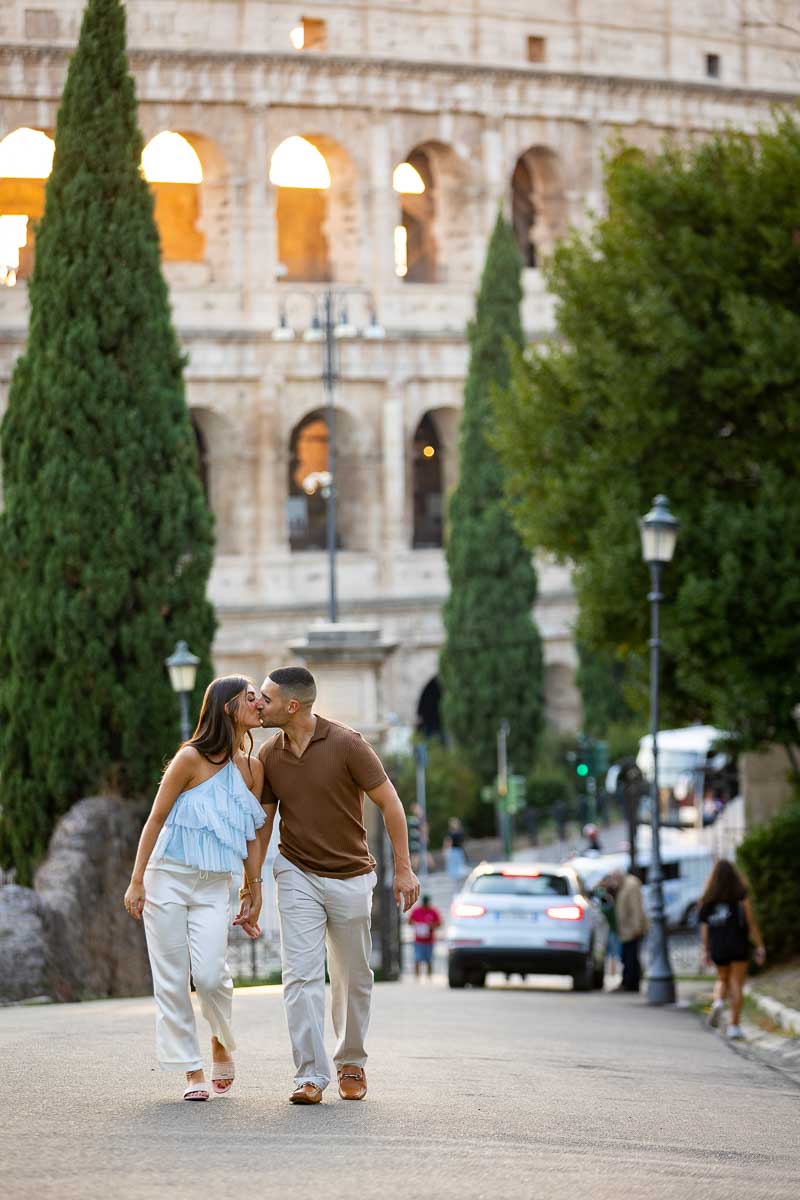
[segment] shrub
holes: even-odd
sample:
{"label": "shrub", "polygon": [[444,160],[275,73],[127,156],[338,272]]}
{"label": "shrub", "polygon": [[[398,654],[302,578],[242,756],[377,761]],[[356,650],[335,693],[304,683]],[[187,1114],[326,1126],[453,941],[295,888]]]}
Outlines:
{"label": "shrub", "polygon": [[[440,849],[446,832],[448,818],[455,816],[462,820],[472,836],[481,833],[483,807],[493,821],[491,805],[481,805],[479,783],[476,775],[458,752],[446,747],[436,740],[428,742],[428,764],[426,774],[426,807],[429,831],[429,849]],[[413,756],[395,758],[387,762],[387,769],[407,813],[416,799],[416,763]]]}
{"label": "shrub", "polygon": [[797,922],[800,911],[800,871],[798,867],[798,853],[800,849],[800,801],[795,801],[765,824],[757,827],[749,833],[738,849],[737,859],[748,880],[752,902],[764,939],[769,961],[780,961],[800,953],[800,927]]}

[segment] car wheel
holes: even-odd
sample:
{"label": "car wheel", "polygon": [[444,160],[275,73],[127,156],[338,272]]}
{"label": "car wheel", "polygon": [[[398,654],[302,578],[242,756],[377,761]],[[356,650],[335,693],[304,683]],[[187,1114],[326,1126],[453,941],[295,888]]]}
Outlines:
{"label": "car wheel", "polygon": [[448,983],[450,988],[464,988],[466,984],[466,976],[462,968],[452,963],[448,963]]}
{"label": "car wheel", "polygon": [[573,974],[573,989],[577,992],[587,992],[591,991],[593,986],[594,970],[593,953],[591,947],[580,969]]}
{"label": "car wheel", "polygon": [[593,988],[601,991],[604,987],[605,973],[605,961],[602,964],[594,966],[593,973]]}
{"label": "car wheel", "polygon": [[486,976],[486,972],[479,971],[470,975],[469,982],[473,987],[482,988],[485,986]]}

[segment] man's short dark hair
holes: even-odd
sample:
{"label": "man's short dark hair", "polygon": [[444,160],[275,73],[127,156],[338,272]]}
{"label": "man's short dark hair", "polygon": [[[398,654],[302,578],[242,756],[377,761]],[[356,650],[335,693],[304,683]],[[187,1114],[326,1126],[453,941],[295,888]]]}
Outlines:
{"label": "man's short dark hair", "polygon": [[296,700],[302,704],[311,704],[315,701],[317,692],[314,677],[307,669],[300,667],[277,668],[269,674],[268,678],[278,685],[283,693],[288,697]]}

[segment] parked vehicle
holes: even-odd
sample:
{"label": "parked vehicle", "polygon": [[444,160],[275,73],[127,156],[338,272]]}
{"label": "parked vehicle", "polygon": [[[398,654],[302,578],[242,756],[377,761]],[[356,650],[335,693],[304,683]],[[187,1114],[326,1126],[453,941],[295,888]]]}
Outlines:
{"label": "parked vehicle", "polygon": [[[701,893],[714,862],[713,856],[706,848],[696,845],[676,845],[666,838],[661,848],[664,904],[667,924],[670,928],[695,927]],[[570,859],[568,865],[572,866],[584,880],[588,889],[593,890],[602,878],[615,869],[627,870],[630,862],[628,851],[613,854],[577,856]],[[652,911],[652,900],[648,880],[650,864],[650,847],[645,847],[637,853],[636,873],[643,882],[645,902],[648,911]]]}
{"label": "parked vehicle", "polygon": [[452,902],[446,933],[448,949],[448,980],[450,988],[484,985],[487,971],[526,975],[547,974],[572,976],[575,991],[586,991],[603,986],[608,925],[598,906],[588,897],[584,881],[571,865],[483,862],[473,870]]}
{"label": "parked vehicle", "polygon": [[[658,733],[659,767],[659,790],[662,820],[682,826],[697,827],[710,823],[737,789],[735,765],[730,754],[714,750],[714,746],[727,736],[724,731],[705,725],[696,725],[678,729],[663,730]],[[646,780],[653,781],[652,735],[640,739],[636,762]],[[644,799],[641,815],[646,820],[649,801]]]}

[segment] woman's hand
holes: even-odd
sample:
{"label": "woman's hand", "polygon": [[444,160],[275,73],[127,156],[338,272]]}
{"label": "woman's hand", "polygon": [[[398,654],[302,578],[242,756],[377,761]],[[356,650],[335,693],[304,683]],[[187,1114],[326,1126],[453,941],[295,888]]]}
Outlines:
{"label": "woman's hand", "polygon": [[755,962],[759,966],[763,966],[766,960],[766,955],[764,945],[760,945],[755,948],[754,955]]}
{"label": "woman's hand", "polygon": [[127,912],[136,920],[141,920],[146,897],[145,890],[143,883],[136,883],[132,881],[129,886],[125,894],[124,901],[124,905]]}
{"label": "woman's hand", "polygon": [[261,932],[258,919],[262,905],[262,893],[260,884],[249,884],[250,892],[242,897],[239,912],[232,923],[241,927],[247,936],[254,940],[260,936]]}

